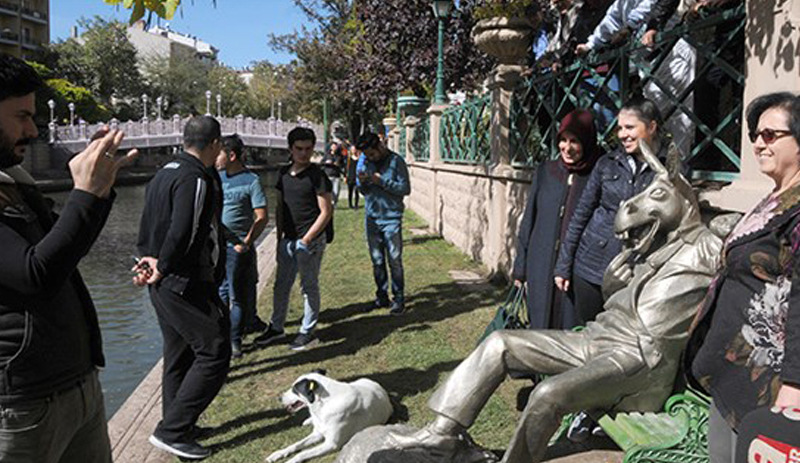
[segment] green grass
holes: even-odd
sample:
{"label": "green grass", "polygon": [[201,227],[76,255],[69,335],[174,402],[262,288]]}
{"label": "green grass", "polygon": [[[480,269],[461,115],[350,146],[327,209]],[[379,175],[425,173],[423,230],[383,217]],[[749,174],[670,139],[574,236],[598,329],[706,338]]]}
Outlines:
{"label": "green grass", "polygon": [[[414,213],[407,212],[404,224],[404,258],[408,314],[398,317],[389,316],[386,309],[365,312],[374,298],[374,283],[363,228],[363,209],[355,211],[340,207],[335,214],[336,239],[326,250],[321,271],[322,309],[317,334],[322,342],[308,351],[292,352],[285,343],[263,349],[251,348],[246,340],[244,357],[233,362],[227,383],[201,419],[201,424],[215,428],[214,435],[202,442],[215,450],[210,462],[261,461],[272,452],[298,440],[310,432],[310,428],[299,426],[307,416],[306,410],[292,417],[281,408],[278,397],[299,375],[323,367],[331,377],[347,381],[366,376],[379,382],[399,403],[393,419],[419,427],[433,417],[425,404],[433,390],[472,348],[504,296],[504,288],[489,287],[478,291],[456,285],[448,275],[449,270],[485,271],[441,238],[427,235],[415,236],[407,230],[426,226]],[[519,385],[507,381],[485,408],[471,432],[478,442],[490,448],[503,448],[508,442],[518,415],[514,408],[515,393]],[[286,331],[290,339],[296,333],[302,313],[302,299],[296,283],[291,299]],[[272,286],[271,281],[259,301],[260,316],[267,321],[271,312]],[[320,462],[333,462],[334,454],[316,460]]]}

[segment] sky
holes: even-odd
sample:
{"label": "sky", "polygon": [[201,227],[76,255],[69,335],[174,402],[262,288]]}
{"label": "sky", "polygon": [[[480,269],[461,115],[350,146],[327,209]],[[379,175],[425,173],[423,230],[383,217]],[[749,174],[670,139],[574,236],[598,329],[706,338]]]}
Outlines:
{"label": "sky", "polygon": [[[172,21],[160,20],[163,27],[167,22],[172,30],[195,36],[219,49],[219,60],[225,64],[235,68],[244,68],[253,61],[268,60],[275,64],[289,63],[295,56],[273,51],[268,44],[268,35],[289,33],[301,28],[306,18],[291,0],[217,0],[215,9],[211,0],[183,0]],[[105,4],[102,0],[50,0],[51,41],[56,42],[69,37],[71,28],[82,16],[91,17],[98,15],[108,19],[116,19],[127,23],[130,16],[130,10]]]}

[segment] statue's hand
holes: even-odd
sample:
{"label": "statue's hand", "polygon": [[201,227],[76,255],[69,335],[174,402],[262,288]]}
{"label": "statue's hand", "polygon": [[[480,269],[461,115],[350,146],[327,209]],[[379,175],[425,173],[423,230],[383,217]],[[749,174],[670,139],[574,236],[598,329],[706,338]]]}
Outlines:
{"label": "statue's hand", "polygon": [[629,284],[633,276],[633,270],[628,261],[632,252],[631,248],[624,248],[621,253],[616,256],[610,263],[604,274],[602,288],[604,299],[608,299],[612,295]]}

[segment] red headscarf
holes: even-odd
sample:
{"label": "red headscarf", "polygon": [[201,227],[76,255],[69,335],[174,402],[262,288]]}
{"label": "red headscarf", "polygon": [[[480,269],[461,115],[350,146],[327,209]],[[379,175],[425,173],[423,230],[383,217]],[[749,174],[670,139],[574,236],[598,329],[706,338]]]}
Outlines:
{"label": "red headscarf", "polygon": [[562,120],[558,132],[559,139],[564,132],[569,132],[576,136],[581,143],[583,152],[581,160],[573,164],[569,164],[562,161],[567,170],[571,172],[579,172],[591,169],[599,156],[600,151],[597,142],[597,136],[592,113],[585,109],[578,108],[567,114]]}

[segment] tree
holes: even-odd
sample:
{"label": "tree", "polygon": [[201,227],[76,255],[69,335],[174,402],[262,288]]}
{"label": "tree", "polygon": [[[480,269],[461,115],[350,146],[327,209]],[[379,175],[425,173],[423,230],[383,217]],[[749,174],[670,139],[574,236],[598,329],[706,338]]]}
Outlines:
{"label": "tree", "polygon": [[163,57],[154,57],[147,60],[143,63],[143,72],[148,83],[149,95],[156,99],[159,95],[169,103],[165,110],[170,114],[176,114],[205,113],[205,91],[209,89],[209,66],[189,55],[177,54],[171,58]]}
{"label": "tree", "polygon": [[136,99],[144,89],[144,82],[138,67],[137,52],[128,39],[125,25],[117,21],[109,21],[99,17],[91,19],[82,18],[78,24],[86,31],[78,38],[71,38],[53,45],[45,57],[45,64],[50,65],[57,76],[62,76],[76,85],[88,88],[104,105],[116,111],[116,106],[125,100]]}
{"label": "tree", "polygon": [[[251,109],[253,105],[253,99],[247,86],[236,71],[230,68],[219,65],[212,68],[208,74],[208,88],[215,96],[220,94],[222,105],[222,114],[228,117],[232,117],[236,115],[241,114],[253,116]],[[216,110],[211,112],[216,114]]]}

